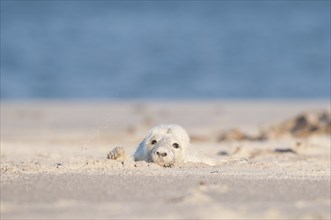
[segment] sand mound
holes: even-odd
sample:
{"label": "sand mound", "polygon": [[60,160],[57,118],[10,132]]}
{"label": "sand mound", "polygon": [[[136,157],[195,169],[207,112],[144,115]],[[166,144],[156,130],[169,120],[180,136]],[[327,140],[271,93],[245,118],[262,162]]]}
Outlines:
{"label": "sand mound", "polygon": [[269,130],[269,135],[273,135],[277,137],[285,135],[290,135],[296,137],[306,137],[317,134],[330,135],[331,131],[331,111],[319,111],[317,112],[308,112],[300,114],[276,125],[271,127],[270,132]]}
{"label": "sand mound", "polygon": [[269,128],[261,130],[257,135],[251,135],[245,133],[239,129],[232,129],[224,132],[220,134],[217,140],[221,142],[224,141],[260,141],[275,138],[279,138],[285,136],[290,136],[294,137],[305,138],[314,135],[331,135],[331,111],[316,111],[314,112],[307,112],[299,114],[289,119],[271,126]]}
{"label": "sand mound", "polygon": [[256,135],[252,135],[244,133],[244,132],[239,129],[232,129],[221,133],[217,139],[217,141],[221,142],[224,141],[232,141],[230,140],[241,141],[247,140],[252,141],[259,141],[266,140],[267,138],[266,134],[264,132],[260,132],[260,133]]}

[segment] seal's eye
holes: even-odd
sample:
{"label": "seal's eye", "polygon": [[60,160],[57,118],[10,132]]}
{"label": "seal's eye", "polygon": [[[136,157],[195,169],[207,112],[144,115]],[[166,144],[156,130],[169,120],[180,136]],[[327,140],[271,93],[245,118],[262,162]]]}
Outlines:
{"label": "seal's eye", "polygon": [[177,143],[173,143],[173,145],[172,146],[177,149],[179,148],[179,145]]}
{"label": "seal's eye", "polygon": [[157,141],[156,140],[152,140],[151,144],[153,145],[157,143]]}

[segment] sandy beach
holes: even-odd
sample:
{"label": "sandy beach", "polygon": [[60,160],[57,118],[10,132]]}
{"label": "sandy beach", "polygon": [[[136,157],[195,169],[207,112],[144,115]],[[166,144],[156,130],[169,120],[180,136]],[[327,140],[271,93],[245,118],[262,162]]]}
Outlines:
{"label": "sandy beach", "polygon": [[[330,112],[330,102],[326,100],[252,101],[221,101],[115,101],[111,102],[101,101],[39,101],[1,102],[1,219],[185,219],[330,219],[330,130],[322,130],[318,127],[307,128],[298,115],[308,112]],[[151,163],[141,162],[134,162],[131,156],[150,128],[161,123],[176,123],[184,127],[191,137],[191,149],[217,161],[217,165],[212,166],[201,163],[188,163],[170,168],[165,168]],[[113,160],[106,159],[108,152],[118,146],[124,146],[128,158],[123,163]],[[296,130],[286,130],[289,125],[281,123],[297,118]]]}

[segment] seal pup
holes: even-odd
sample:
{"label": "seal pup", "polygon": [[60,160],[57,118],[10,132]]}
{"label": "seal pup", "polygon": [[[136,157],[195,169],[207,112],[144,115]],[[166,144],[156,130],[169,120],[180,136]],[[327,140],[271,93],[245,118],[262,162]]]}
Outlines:
{"label": "seal pup", "polygon": [[183,163],[188,162],[201,162],[213,165],[210,161],[199,158],[200,156],[196,154],[192,154],[189,151],[190,140],[189,136],[185,130],[180,125],[174,124],[162,124],[152,128],[147,135],[139,145],[136,150],[134,154],[134,161],[140,161],[153,162],[161,166],[167,167],[171,167],[174,165]]}

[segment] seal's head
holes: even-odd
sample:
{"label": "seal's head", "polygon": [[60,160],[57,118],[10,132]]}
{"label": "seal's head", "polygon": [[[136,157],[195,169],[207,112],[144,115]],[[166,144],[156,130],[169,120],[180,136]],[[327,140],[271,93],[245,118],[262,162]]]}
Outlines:
{"label": "seal's head", "polygon": [[150,130],[148,134],[139,146],[134,156],[136,160],[144,160],[148,162],[153,162],[161,166],[167,167],[171,167],[175,164],[184,162],[185,160],[186,151],[189,145],[189,137],[185,130],[181,126],[173,124],[168,125],[160,125],[155,127]]}

